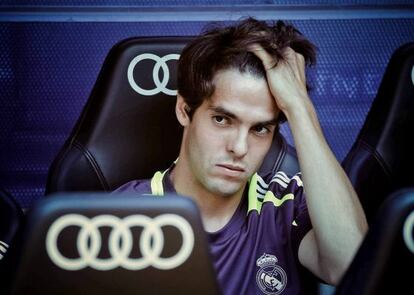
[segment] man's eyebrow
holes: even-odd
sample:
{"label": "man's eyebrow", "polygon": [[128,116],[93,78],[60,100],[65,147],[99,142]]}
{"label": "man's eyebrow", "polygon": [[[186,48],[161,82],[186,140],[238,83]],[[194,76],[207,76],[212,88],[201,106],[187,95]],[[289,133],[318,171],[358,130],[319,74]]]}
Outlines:
{"label": "man's eyebrow", "polygon": [[277,126],[280,122],[281,110],[273,119],[262,122],[257,123],[260,124],[264,126],[273,125]]}
{"label": "man's eyebrow", "polygon": [[278,119],[276,118],[274,119],[262,122],[259,122],[256,124],[255,125],[267,126],[278,125]]}
{"label": "man's eyebrow", "polygon": [[[224,108],[220,106],[212,106],[208,108],[216,113],[221,114],[233,119],[238,119],[238,118],[235,114]],[[264,126],[270,126],[274,125],[277,126],[278,124],[278,119],[276,116],[276,118],[269,120],[261,122],[258,122],[253,125],[258,126],[256,125]]]}
{"label": "man's eyebrow", "polygon": [[224,115],[233,119],[237,119],[237,116],[233,113],[220,106],[213,106],[209,107],[209,109],[217,113]]}

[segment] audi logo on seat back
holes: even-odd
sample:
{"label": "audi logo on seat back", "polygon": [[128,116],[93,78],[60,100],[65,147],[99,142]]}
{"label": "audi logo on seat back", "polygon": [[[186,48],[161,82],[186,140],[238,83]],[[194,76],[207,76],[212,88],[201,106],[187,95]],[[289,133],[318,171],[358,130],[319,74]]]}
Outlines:
{"label": "audi logo on seat back", "polygon": [[414,65],[413,65],[411,73],[411,79],[414,86]]}
{"label": "audi logo on seat back", "polygon": [[403,228],[403,238],[408,249],[414,254],[414,235],[413,237],[414,229],[414,211],[412,211],[405,220]]}
{"label": "audi logo on seat back", "polygon": [[[66,214],[55,220],[48,230],[46,238],[46,250],[51,260],[62,269],[73,271],[82,269],[88,266],[97,270],[105,271],[120,267],[130,270],[141,270],[151,266],[163,270],[173,269],[184,263],[192,252],[194,244],[194,234],[190,223],[179,215],[171,214],[164,214],[153,218],[143,215],[132,215],[121,219],[112,215],[101,215],[90,218],[77,214]],[[70,226],[80,227],[76,242],[79,257],[74,258],[65,256],[59,251],[57,241],[62,230]],[[164,236],[162,226],[173,226],[179,230],[182,237],[182,245],[175,255],[166,258],[160,256],[164,246]],[[111,231],[108,238],[110,258],[99,258],[98,255],[102,246],[102,239],[99,227],[110,227]],[[134,241],[130,228],[139,226],[143,229],[138,242],[142,257],[136,258],[130,257]]]}
{"label": "audi logo on seat back", "polygon": [[[173,90],[166,87],[168,83],[170,78],[170,74],[168,66],[166,62],[170,60],[179,60],[179,54],[170,54],[160,57],[154,54],[150,53],[144,53],[135,57],[130,63],[128,67],[127,73],[128,81],[131,87],[139,94],[147,96],[151,96],[157,94],[161,92],[168,95],[174,96],[177,94],[177,90]],[[136,65],[141,61],[147,59],[153,60],[156,62],[153,69],[152,74],[153,80],[156,87],[152,89],[145,89],[139,86],[135,81],[133,73]],[[159,72],[161,68],[163,72],[163,78],[161,82],[159,76]]]}

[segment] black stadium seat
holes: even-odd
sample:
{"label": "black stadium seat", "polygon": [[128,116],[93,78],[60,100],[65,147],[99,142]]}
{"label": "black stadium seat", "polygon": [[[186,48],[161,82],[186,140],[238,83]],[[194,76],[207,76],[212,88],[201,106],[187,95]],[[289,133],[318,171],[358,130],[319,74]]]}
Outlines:
{"label": "black stadium seat", "polygon": [[9,292],[10,284],[15,269],[18,249],[18,245],[20,241],[24,220],[24,216],[20,207],[10,194],[0,188],[0,294],[6,294]]}
{"label": "black stadium seat", "polygon": [[337,288],[335,295],[374,295],[397,294],[412,294],[413,286],[412,284],[413,274],[412,268],[414,264],[414,186],[413,188],[401,190],[395,193],[385,201],[381,207],[352,263]]}
{"label": "black stadium seat", "polygon": [[342,164],[358,194],[367,216],[368,221],[371,222],[382,202],[393,192],[403,187],[414,186],[414,141],[412,140],[414,124],[414,43],[409,43],[396,50],[389,62],[376,97],[366,119],[363,127],[354,144]]}
{"label": "black stadium seat", "polygon": [[[89,98],[72,132],[50,167],[46,189],[46,196],[55,192],[74,191],[110,191],[131,180],[136,179],[151,178],[154,172],[168,168],[178,155],[183,131],[175,116],[176,90],[176,70],[178,57],[185,44],[190,41],[191,37],[164,37],[162,38],[134,38],[125,40],[115,45],[108,54]],[[292,176],[300,170],[294,149],[288,145],[282,135],[277,133],[273,141],[271,148],[260,170],[264,172],[282,170]],[[310,290],[316,291],[316,285],[312,276],[305,272]]]}
{"label": "black stadium seat", "polygon": [[[79,119],[70,136],[50,167],[46,190],[46,194],[59,191],[110,191],[132,179],[150,178],[156,170],[166,169],[178,156],[182,130],[175,116],[176,72],[177,60],[182,49],[190,39],[189,37],[167,37],[165,38],[134,38],[123,41],[114,46],[105,61],[93,90]],[[261,171],[275,171],[281,169],[291,175],[299,171],[298,163],[293,149],[287,144],[282,136],[278,134],[273,142],[272,149]]]}
{"label": "black stadium seat", "polygon": [[[178,154],[182,131],[175,117],[175,82],[176,61],[181,50],[191,38],[185,37],[171,37],[167,38],[133,38],[118,43],[108,54],[93,90],[79,119],[70,136],[50,167],[49,172],[46,194],[61,191],[110,191],[132,179],[151,177],[154,171],[167,168]],[[397,50],[390,61],[377,95],[363,127],[355,143],[343,163],[344,168],[355,187],[370,221],[383,201],[392,191],[405,186],[414,185],[414,173],[412,169],[414,162],[414,147],[410,138],[409,127],[414,125],[414,110],[413,59],[414,44],[410,43]],[[299,170],[294,150],[288,146],[282,136],[278,134],[273,142],[272,149],[262,169],[276,171],[281,169],[292,175]]]}
{"label": "black stadium seat", "polygon": [[194,202],[187,198],[171,195],[166,198],[156,198],[145,196],[137,198],[136,194],[113,195],[104,193],[77,193],[61,193],[42,200],[35,204],[28,213],[26,230],[17,274],[12,287],[12,295],[72,295],[97,294],[102,295],[125,294],[183,294],[216,295],[220,294],[208,248],[207,237],[204,232],[198,210]]}

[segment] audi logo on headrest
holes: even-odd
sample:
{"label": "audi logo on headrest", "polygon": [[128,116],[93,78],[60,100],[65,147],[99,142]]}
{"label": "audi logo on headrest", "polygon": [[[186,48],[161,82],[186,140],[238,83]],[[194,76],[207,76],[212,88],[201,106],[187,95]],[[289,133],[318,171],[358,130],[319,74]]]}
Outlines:
{"label": "audi logo on headrest", "polygon": [[[46,250],[51,260],[58,266],[63,269],[73,271],[79,270],[89,266],[94,269],[102,271],[111,270],[117,267],[122,267],[129,270],[141,270],[151,266],[158,269],[165,270],[176,268],[185,262],[192,252],[194,244],[194,236],[192,228],[188,221],[179,215],[171,214],[164,214],[153,218],[143,215],[134,215],[128,216],[122,219],[112,215],[101,215],[90,218],[77,214],[68,214],[62,216],[55,220],[48,230],[46,238]],[[80,228],[76,241],[79,257],[66,257],[58,250],[57,240],[63,229],[70,226],[75,226]],[[172,226],[176,228],[180,231],[182,238],[182,243],[181,247],[176,254],[170,257],[161,257],[160,255],[164,247],[164,235],[161,229],[164,226]],[[134,241],[130,228],[138,226],[144,228],[139,239],[139,246],[142,257],[136,258],[131,258],[130,256]],[[99,258],[98,255],[102,246],[102,239],[99,227],[110,227],[111,231],[109,235],[108,242],[110,258]]]}
{"label": "audi logo on headrest", "polygon": [[411,74],[411,77],[413,85],[414,87],[414,64],[413,66]]}
{"label": "audi logo on headrest", "polygon": [[[174,96],[177,94],[177,90],[173,90],[166,87],[169,81],[170,75],[168,66],[166,62],[170,60],[179,60],[179,54],[170,54],[160,57],[154,54],[150,53],[144,53],[135,57],[130,63],[128,67],[127,74],[128,80],[131,87],[139,94],[147,96],[151,96],[157,94],[161,92],[168,95]],[[155,88],[148,90],[149,89],[144,89],[137,84],[134,78],[133,73],[136,65],[141,61],[147,59],[153,60],[156,62],[153,69],[152,74],[153,80],[156,86]],[[159,79],[159,71],[161,67],[163,74],[163,78],[161,82]]]}
{"label": "audi logo on headrest", "polygon": [[406,245],[409,250],[414,254],[414,239],[413,235],[414,227],[414,211],[412,211],[408,216],[404,223],[403,230],[403,237]]}

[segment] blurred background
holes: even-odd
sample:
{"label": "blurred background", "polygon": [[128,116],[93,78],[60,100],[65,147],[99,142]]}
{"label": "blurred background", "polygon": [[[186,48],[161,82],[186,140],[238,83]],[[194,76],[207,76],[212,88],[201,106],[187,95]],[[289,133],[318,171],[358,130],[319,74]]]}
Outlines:
{"label": "blurred background", "polygon": [[[44,194],[49,166],[72,129],[93,87],[105,57],[113,45],[124,39],[136,36],[179,36],[196,35],[210,22],[228,23],[250,16],[264,20],[284,20],[293,24],[318,47],[317,64],[309,70],[308,77],[312,89],[311,94],[327,139],[339,161],[344,158],[358,134],[375,95],[392,52],[403,44],[414,40],[414,1],[404,0],[395,1],[379,0],[306,1],[286,0],[244,0],[216,1],[158,0],[146,1],[116,0],[0,0],[0,187],[10,192],[24,208],[28,208]],[[292,140],[287,126],[282,126],[282,131],[292,145]]]}

